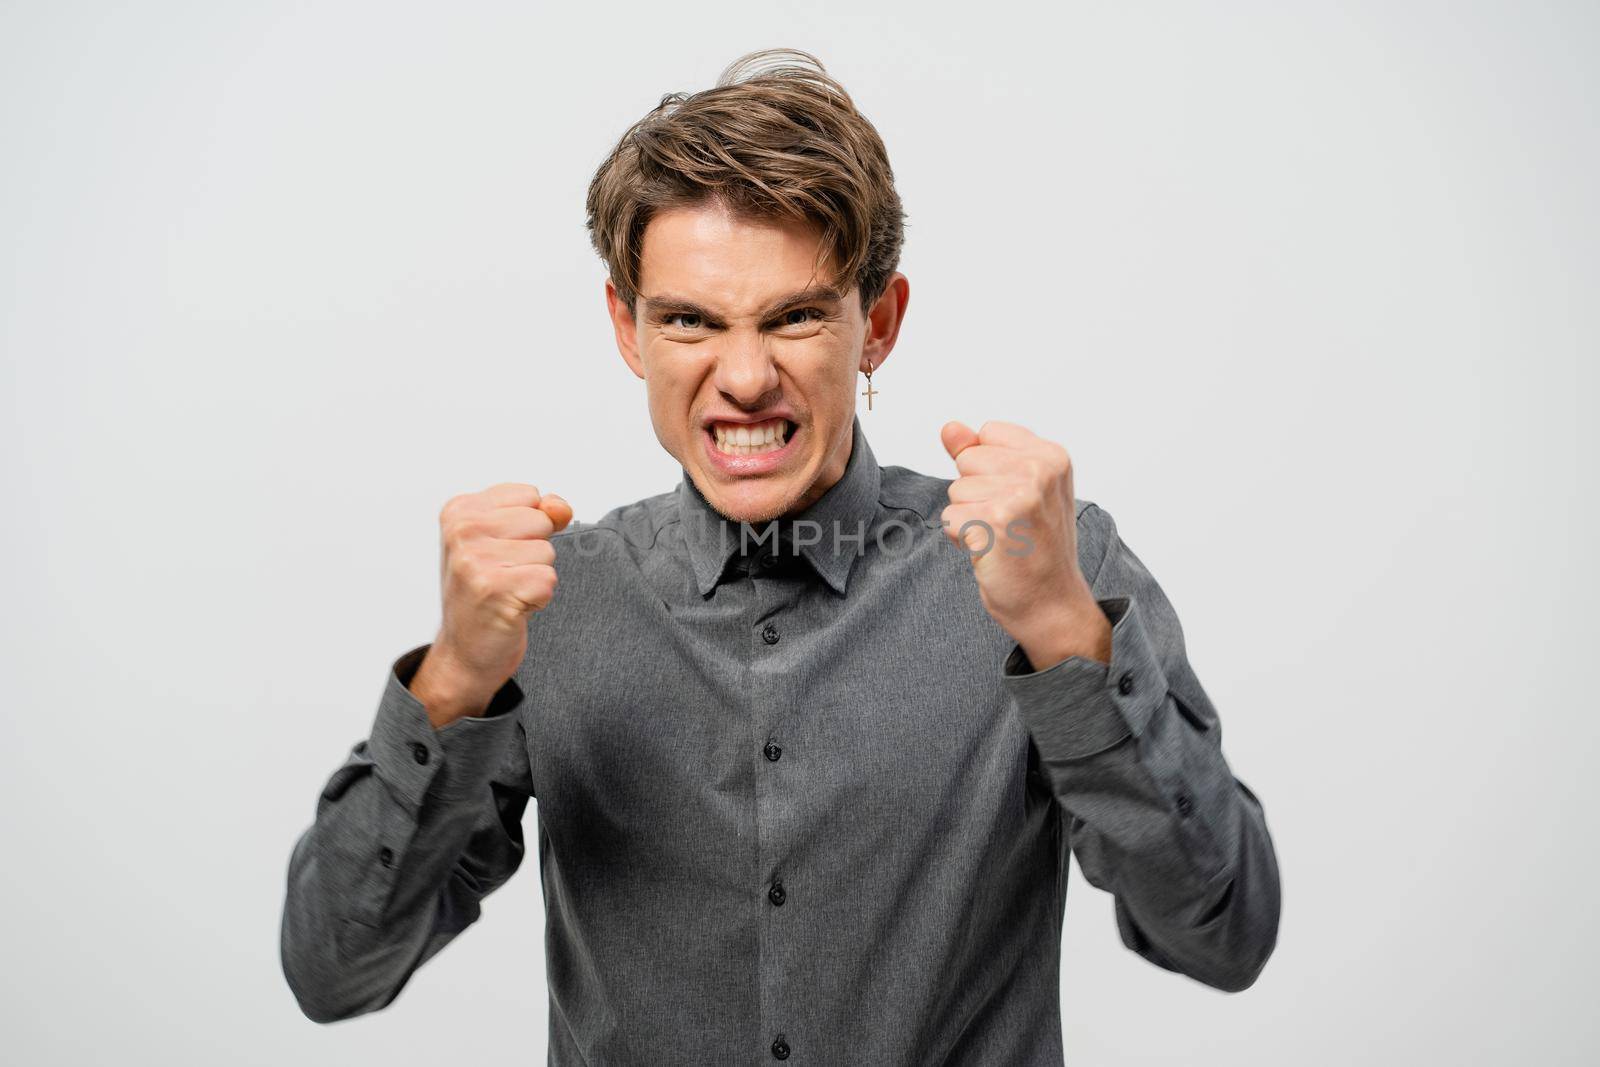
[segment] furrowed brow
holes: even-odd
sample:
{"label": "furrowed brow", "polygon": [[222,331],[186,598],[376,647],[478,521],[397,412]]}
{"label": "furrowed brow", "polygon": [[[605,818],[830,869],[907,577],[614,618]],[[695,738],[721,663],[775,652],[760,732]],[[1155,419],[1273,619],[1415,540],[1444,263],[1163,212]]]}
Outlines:
{"label": "furrowed brow", "polygon": [[764,320],[800,304],[833,302],[842,298],[843,294],[833,286],[817,286],[787,296],[771,303],[761,315]]}
{"label": "furrowed brow", "polygon": [[[788,295],[772,302],[761,312],[761,319],[765,320],[797,305],[809,303],[826,303],[840,300],[844,295],[834,286],[818,286]],[[713,321],[720,321],[721,316],[689,299],[669,294],[642,297],[645,313],[677,313],[694,314]]]}
{"label": "furrowed brow", "polygon": [[653,297],[643,297],[643,307],[646,313],[670,312],[690,313],[713,319],[717,317],[713,312],[685,298],[677,297],[670,294],[663,294]]}

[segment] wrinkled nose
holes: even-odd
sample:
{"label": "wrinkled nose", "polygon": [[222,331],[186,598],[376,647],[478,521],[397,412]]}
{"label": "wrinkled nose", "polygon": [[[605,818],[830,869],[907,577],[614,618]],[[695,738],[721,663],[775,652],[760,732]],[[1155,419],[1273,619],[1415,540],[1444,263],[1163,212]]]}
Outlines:
{"label": "wrinkled nose", "polygon": [[715,377],[715,385],[728,401],[743,409],[758,410],[775,402],[780,385],[780,379],[775,363],[757,340],[743,341],[732,342],[719,357]]}

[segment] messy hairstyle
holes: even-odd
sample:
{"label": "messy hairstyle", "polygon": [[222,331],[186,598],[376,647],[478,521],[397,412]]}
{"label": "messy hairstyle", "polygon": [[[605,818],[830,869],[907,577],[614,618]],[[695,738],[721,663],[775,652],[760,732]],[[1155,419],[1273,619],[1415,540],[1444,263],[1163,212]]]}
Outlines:
{"label": "messy hairstyle", "polygon": [[692,94],[671,93],[624,134],[592,178],[586,201],[588,231],[619,295],[631,312],[636,305],[643,234],[654,213],[670,208],[717,202],[743,218],[808,221],[821,228],[820,258],[831,257],[835,273],[827,282],[846,292],[854,282],[865,314],[880,295],[899,262],[905,217],[882,139],[845,91],[809,53],[791,49],[767,49],[742,56],[725,69],[714,87]]}

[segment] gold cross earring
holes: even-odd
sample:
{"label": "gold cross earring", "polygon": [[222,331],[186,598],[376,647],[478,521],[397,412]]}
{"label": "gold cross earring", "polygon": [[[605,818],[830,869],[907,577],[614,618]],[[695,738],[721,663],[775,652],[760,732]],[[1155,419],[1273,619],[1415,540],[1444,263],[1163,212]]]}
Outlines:
{"label": "gold cross earring", "polygon": [[871,411],[873,406],[873,398],[879,391],[875,390],[871,384],[872,372],[872,366],[869,360],[864,372],[867,380],[867,389],[861,394],[867,398],[869,411]]}

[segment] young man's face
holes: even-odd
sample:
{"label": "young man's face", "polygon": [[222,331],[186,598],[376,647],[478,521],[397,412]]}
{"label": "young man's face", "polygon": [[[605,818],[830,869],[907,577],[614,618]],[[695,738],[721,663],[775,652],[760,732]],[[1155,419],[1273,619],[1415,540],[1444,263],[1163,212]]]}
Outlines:
{"label": "young man's face", "polygon": [[863,314],[856,289],[836,295],[826,291],[829,263],[817,266],[821,230],[794,222],[740,219],[713,203],[661,211],[651,219],[643,236],[638,303],[631,315],[608,279],[605,291],[620,351],[631,369],[646,382],[651,418],[660,444],[680,462],[712,507],[731,519],[759,523],[806,508],[841,477],[849,457],[857,378],[869,361],[875,370],[892,348],[908,298],[908,280],[896,272],[868,315]]}

